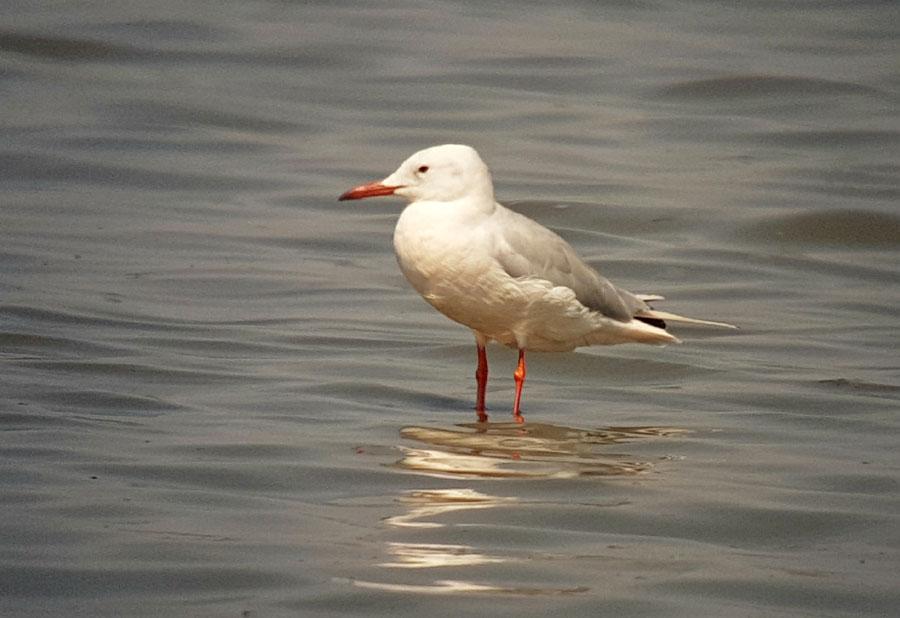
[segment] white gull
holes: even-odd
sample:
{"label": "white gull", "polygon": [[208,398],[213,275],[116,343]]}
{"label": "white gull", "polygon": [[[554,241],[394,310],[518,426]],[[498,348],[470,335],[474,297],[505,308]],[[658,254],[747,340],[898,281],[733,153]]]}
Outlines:
{"label": "white gull", "polygon": [[518,423],[524,422],[519,405],[526,374],[525,350],[560,352],[591,345],[608,345],[633,342],[651,344],[679,343],[678,339],[664,330],[666,320],[732,328],[729,324],[694,319],[652,309],[647,303],[663,297],[635,294],[617,287],[580,259],[572,247],[556,233],[496,202],[490,172],[473,147],[452,144],[427,148],[412,155],[385,179],[356,187],[339,196],[342,201],[397,194],[410,202],[400,216],[394,232],[394,249],[402,272],[424,299],[447,317],[473,330],[477,344],[476,409],[480,421],[487,421],[485,394],[488,372],[485,344],[491,340],[519,349],[519,360],[514,375],[516,386],[513,416]]}

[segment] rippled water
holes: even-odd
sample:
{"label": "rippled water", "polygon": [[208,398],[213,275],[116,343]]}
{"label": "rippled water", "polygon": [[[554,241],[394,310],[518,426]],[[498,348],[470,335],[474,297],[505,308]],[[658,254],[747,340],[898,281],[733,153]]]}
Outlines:
{"label": "rippled water", "polygon": [[[880,616],[896,612],[898,559],[898,285],[900,136],[895,2],[751,3],[620,1],[607,3],[166,3],[8,3],[0,8],[0,363],[0,613],[11,616],[540,615],[609,616]],[[558,231],[620,286],[667,296],[666,310],[738,323],[739,332],[678,328],[685,345],[665,348],[626,346],[531,356],[523,428],[509,422],[515,352],[491,348],[490,426],[474,424],[474,348],[470,333],[433,312],[404,282],[394,263],[389,236],[400,206],[395,200],[337,203],[343,189],[386,175],[413,150],[443,142],[472,143],[493,168],[499,199]]]}

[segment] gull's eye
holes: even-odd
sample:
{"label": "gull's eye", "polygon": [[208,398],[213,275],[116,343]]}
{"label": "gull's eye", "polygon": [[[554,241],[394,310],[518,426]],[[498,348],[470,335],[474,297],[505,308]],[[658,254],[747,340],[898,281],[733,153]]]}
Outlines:
{"label": "gull's eye", "polygon": [[429,169],[429,166],[425,165],[423,165],[419,167],[417,171],[418,173],[422,174],[426,173]]}

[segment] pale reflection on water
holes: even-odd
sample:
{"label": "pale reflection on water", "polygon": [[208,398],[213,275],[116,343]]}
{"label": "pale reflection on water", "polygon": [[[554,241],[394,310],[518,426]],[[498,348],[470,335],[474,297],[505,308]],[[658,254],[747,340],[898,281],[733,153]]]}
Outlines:
{"label": "pale reflection on water", "polygon": [[627,443],[639,439],[683,434],[684,430],[666,427],[621,427],[586,430],[549,424],[488,423],[484,424],[462,424],[450,429],[412,426],[401,429],[401,437],[425,444],[428,448],[403,448],[404,456],[395,464],[401,468],[440,477],[529,478],[567,478],[583,476],[612,476],[633,475],[648,471],[653,465],[622,453],[602,452],[602,447]]}
{"label": "pale reflection on water", "polygon": [[418,585],[375,582],[360,580],[355,580],[351,583],[358,587],[391,592],[434,595],[439,594],[482,593],[530,595],[557,595],[574,594],[586,592],[588,588],[580,587],[568,589],[517,587],[507,587],[488,585],[468,581],[448,580],[437,580],[431,585]]}
{"label": "pale reflection on water", "polygon": [[418,490],[407,493],[399,498],[400,502],[409,506],[409,512],[391,517],[385,520],[388,525],[395,527],[420,528],[438,528],[446,525],[435,521],[420,521],[427,517],[433,517],[455,511],[492,508],[498,506],[517,502],[517,498],[491,496],[469,489],[438,489]]}
{"label": "pale reflection on water", "polygon": [[406,543],[388,543],[388,551],[393,557],[395,561],[382,563],[378,566],[393,568],[428,568],[448,566],[470,566],[482,564],[507,562],[507,559],[497,556],[492,556],[474,551],[472,547],[464,545],[452,544]]}
{"label": "pale reflection on water", "polygon": [[[606,448],[645,439],[686,434],[686,430],[664,427],[620,427],[589,430],[546,424],[461,424],[453,428],[405,427],[400,432],[402,438],[422,443],[426,448],[402,448],[403,457],[394,464],[397,468],[430,477],[476,480],[594,477],[618,478],[638,475],[650,469],[652,465],[620,452],[603,452]],[[512,552],[499,552],[457,542],[420,542],[398,540],[387,542],[384,548],[387,558],[376,565],[396,574],[400,570],[475,568],[476,581],[442,578],[424,584],[420,579],[414,582],[391,581],[351,580],[354,586],[388,592],[428,595],[472,593],[527,595],[566,595],[587,592],[587,587],[508,586],[484,581],[491,575],[476,568],[488,565],[514,562],[534,558]],[[418,489],[404,493],[397,500],[408,510],[383,520],[388,527],[409,533],[426,528],[449,537],[458,526],[478,526],[470,521],[464,524],[447,521],[447,514],[468,511],[523,506],[519,497],[497,496],[463,487]]]}

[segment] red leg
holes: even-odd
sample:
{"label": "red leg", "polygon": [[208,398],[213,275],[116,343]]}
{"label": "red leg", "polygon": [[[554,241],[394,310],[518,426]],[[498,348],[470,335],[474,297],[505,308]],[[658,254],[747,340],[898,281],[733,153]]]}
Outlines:
{"label": "red leg", "polygon": [[514,377],[516,385],[515,397],[513,415],[516,423],[524,423],[524,417],[521,415],[520,406],[521,397],[526,375],[525,349],[519,349],[519,358],[518,365],[514,373]]}
{"label": "red leg", "polygon": [[486,387],[488,376],[488,366],[485,346],[477,342],[477,361],[476,380],[477,388],[476,411],[479,422],[487,422],[488,418],[485,403]]}

